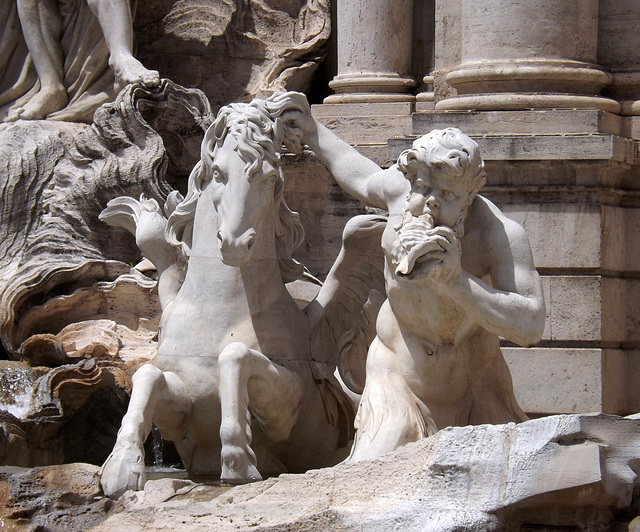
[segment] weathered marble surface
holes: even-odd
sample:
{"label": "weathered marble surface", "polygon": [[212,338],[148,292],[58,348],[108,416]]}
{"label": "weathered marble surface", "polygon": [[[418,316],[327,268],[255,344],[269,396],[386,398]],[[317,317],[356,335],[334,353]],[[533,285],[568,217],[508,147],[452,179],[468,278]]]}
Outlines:
{"label": "weathered marble surface", "polygon": [[[94,530],[288,530],[455,531],[496,531],[566,527],[592,532],[618,529],[637,515],[638,464],[636,450],[639,444],[640,421],[599,414],[589,415],[552,416],[519,424],[454,427],[441,430],[437,435],[406,446],[374,460],[281,477],[235,488],[208,486],[178,479],[149,480],[144,492],[128,492],[110,508],[111,503],[97,497],[97,467],[76,465],[30,470],[0,469],[0,490],[3,494],[0,513],[7,526],[20,521],[62,526],[66,530],[79,530],[95,524]],[[37,510],[32,495],[44,500]]]}
{"label": "weathered marble surface", "polygon": [[164,438],[174,441],[190,476],[217,478],[236,484],[259,480],[265,475],[283,472],[299,472],[336,463],[345,455],[352,426],[352,404],[333,375],[342,350],[361,348],[365,357],[367,343],[353,341],[369,326],[358,323],[367,303],[372,311],[364,321],[372,323],[378,311],[369,296],[372,290],[382,291],[382,257],[378,244],[386,218],[365,215],[351,219],[344,229],[342,250],[313,302],[295,300],[286,288],[288,283],[318,284],[291,255],[304,242],[304,228],[284,200],[285,183],[281,163],[283,149],[296,153],[302,152],[299,129],[290,127],[288,115],[310,112],[304,94],[288,92],[222,107],[202,142],[201,159],[192,169],[185,198],[172,191],[163,209],[157,202],[123,196],[111,200],[99,217],[110,224],[132,231],[143,255],[157,267],[159,300],[163,310],[158,337],[158,352],[153,363],[142,366],[134,375],[132,397],[114,448],[103,468],[102,487],[108,495],[117,498],[126,490],[144,487],[144,444],[153,422]]}

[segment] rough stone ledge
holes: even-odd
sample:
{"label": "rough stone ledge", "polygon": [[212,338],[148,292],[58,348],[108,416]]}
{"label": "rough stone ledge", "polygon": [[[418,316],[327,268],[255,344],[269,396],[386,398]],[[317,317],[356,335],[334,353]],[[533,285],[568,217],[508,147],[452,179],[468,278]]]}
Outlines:
{"label": "rough stone ledge", "polygon": [[[171,478],[148,482],[144,491],[126,493],[115,505],[106,504],[105,499],[89,499],[95,480],[95,474],[86,474],[73,485],[83,497],[64,496],[67,505],[45,505],[44,512],[32,514],[52,530],[83,530],[93,525],[96,531],[127,530],[283,530],[452,531],[477,530],[490,531],[553,527],[577,527],[583,531],[612,530],[636,516],[637,502],[634,498],[639,464],[640,420],[600,414],[551,416],[518,424],[488,425],[447,428],[430,438],[403,447],[378,459],[295,475],[285,475],[254,484],[232,488],[214,487]],[[70,490],[51,481],[38,491],[17,491],[25,475],[47,479],[49,467],[34,470],[6,471],[0,478],[3,517],[20,504],[32,504],[40,497],[61,500],[60,492]],[[95,519],[98,503],[104,521],[96,525]],[[57,467],[85,470],[88,466],[70,465]],[[3,523],[9,526],[18,516],[14,511],[13,520],[4,518]],[[92,519],[85,522],[83,508]]]}
{"label": "rough stone ledge", "polygon": [[[524,134],[518,135],[508,135],[470,135],[479,145],[485,161],[498,160],[534,160],[538,161],[559,160],[612,161],[629,164],[637,164],[637,142],[613,135],[599,134],[543,135]],[[414,138],[388,139],[388,157],[395,160],[403,150],[411,147]]]}

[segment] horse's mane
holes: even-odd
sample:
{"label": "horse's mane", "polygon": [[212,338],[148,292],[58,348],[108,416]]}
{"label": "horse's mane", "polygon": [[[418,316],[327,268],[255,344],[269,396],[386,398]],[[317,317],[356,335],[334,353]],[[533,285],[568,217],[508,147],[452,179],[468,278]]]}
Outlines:
{"label": "horse's mane", "polygon": [[280,164],[280,153],[284,142],[289,147],[301,147],[297,139],[287,138],[287,129],[280,117],[284,112],[296,110],[300,111],[309,110],[305,95],[293,92],[275,94],[265,100],[255,99],[248,103],[235,103],[221,108],[214,122],[206,132],[201,149],[201,159],[193,169],[189,177],[187,194],[170,215],[167,226],[167,240],[172,244],[180,247],[185,255],[189,257],[192,240],[193,223],[198,200],[202,192],[202,185],[210,172],[216,148],[221,146],[230,133],[238,143],[238,154],[245,163],[245,172],[248,178],[260,170],[265,159],[280,169],[280,177],[276,184],[275,199],[279,214],[276,224],[276,249],[283,281],[288,282],[302,276],[303,266],[292,258],[292,253],[304,240],[304,230],[297,213],[290,210],[284,199],[284,182]]}

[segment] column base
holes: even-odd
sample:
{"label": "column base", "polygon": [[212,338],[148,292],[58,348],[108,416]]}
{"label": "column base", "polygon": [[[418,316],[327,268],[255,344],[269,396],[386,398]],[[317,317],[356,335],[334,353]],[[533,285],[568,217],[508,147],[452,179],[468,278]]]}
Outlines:
{"label": "column base", "polygon": [[337,93],[324,99],[324,103],[367,103],[404,102],[414,102],[416,97],[409,92],[417,86],[415,81],[408,77],[403,77],[393,73],[355,73],[351,74],[338,74],[328,85]]}
{"label": "column base", "polygon": [[439,111],[454,110],[468,110],[487,111],[510,110],[547,109],[596,109],[615,114],[619,114],[621,109],[620,103],[608,98],[596,96],[586,96],[566,94],[516,93],[495,93],[491,94],[482,94],[464,95],[445,99],[436,103],[435,109]]}
{"label": "column base", "polygon": [[416,96],[416,111],[418,112],[434,110],[435,108],[434,76],[428,75],[423,78],[423,81],[427,88],[427,90],[419,93]]}
{"label": "column base", "polygon": [[525,93],[558,93],[596,95],[613,81],[613,75],[602,70],[595,64],[566,60],[550,60],[514,59],[503,61],[488,61],[464,63],[446,74],[445,80],[461,94],[496,93],[504,92]]}
{"label": "column base", "polygon": [[640,72],[619,72],[614,74],[613,82],[607,90],[609,94],[620,102],[621,106],[621,114],[625,116],[640,116]]}
{"label": "column base", "polygon": [[327,104],[350,103],[356,104],[357,103],[413,103],[416,99],[412,94],[394,93],[364,93],[344,93],[331,95],[324,99],[323,103]]}

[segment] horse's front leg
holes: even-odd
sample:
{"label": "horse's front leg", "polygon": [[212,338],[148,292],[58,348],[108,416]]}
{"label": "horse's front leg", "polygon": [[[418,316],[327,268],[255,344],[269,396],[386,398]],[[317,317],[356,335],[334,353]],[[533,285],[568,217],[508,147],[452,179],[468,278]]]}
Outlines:
{"label": "horse's front leg", "polygon": [[162,431],[167,430],[169,434],[176,435],[181,431],[179,426],[188,414],[189,406],[185,387],[182,381],[175,373],[162,371],[154,365],[146,364],[136,371],[132,379],[132,392],[127,412],[123,418],[114,448],[102,467],[101,485],[105,494],[117,500],[126,490],[143,490],[146,478],[145,474],[144,443],[150,433],[152,422]]}
{"label": "horse's front leg", "polygon": [[225,347],[219,356],[220,384],[219,390],[222,416],[222,421],[220,429],[222,469],[221,480],[233,484],[241,484],[263,479],[257,469],[255,454],[250,446],[252,437],[251,426],[251,415],[257,420],[268,438],[274,441],[282,441],[288,437],[297,419],[301,400],[304,393],[303,380],[295,373],[274,363],[261,353],[241,343],[233,343]]}

